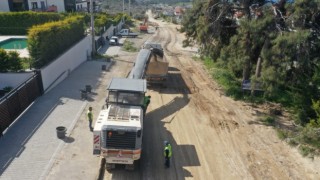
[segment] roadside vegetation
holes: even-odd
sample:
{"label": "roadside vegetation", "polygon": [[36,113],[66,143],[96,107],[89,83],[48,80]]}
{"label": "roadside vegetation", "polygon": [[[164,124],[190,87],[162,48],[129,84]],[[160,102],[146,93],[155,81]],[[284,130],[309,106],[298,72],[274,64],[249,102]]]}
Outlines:
{"label": "roadside vegetation", "polygon": [[[236,99],[260,104],[270,102],[280,104],[280,108],[275,110],[275,115],[270,110],[270,115],[261,118],[261,123],[270,126],[274,126],[279,137],[299,149],[304,156],[320,155],[320,68],[320,2],[316,0],[299,0],[291,1],[281,0],[273,6],[263,0],[253,1],[237,1],[229,2],[217,0],[210,0],[204,3],[198,0],[193,2],[193,8],[189,10],[183,20],[180,31],[185,33],[187,38],[184,42],[184,47],[196,43],[200,46],[201,58],[213,77],[221,86],[227,95]],[[293,128],[283,128],[277,118],[282,114],[282,108],[292,113]],[[243,82],[250,82],[250,89],[243,92],[242,87]],[[263,91],[256,91],[259,87]]]}
{"label": "roadside vegetation", "polygon": [[[0,34],[7,35],[27,35],[28,47],[27,46],[31,58],[19,58],[19,54],[16,52],[10,52],[6,53],[4,49],[0,51],[1,55],[0,72],[17,72],[25,69],[40,68],[47,65],[75,44],[85,37],[91,17],[85,13],[52,13],[18,12],[11,12],[9,13],[0,13],[0,19],[2,23],[0,26]],[[95,32],[97,36],[102,35],[103,31],[113,25],[117,25],[122,19],[126,20],[128,24],[132,23],[131,17],[121,13],[113,14],[99,13],[95,13]]]}
{"label": "roadside vegetation", "polygon": [[25,60],[24,58],[20,58],[18,53],[14,51],[10,51],[8,52],[3,49],[0,48],[0,72],[8,72],[12,71],[14,72],[18,71],[22,69],[24,64],[23,61]]}
{"label": "roadside vegetation", "polygon": [[125,51],[131,52],[135,52],[139,50],[135,47],[133,42],[126,40],[125,40],[123,44],[122,49]]}

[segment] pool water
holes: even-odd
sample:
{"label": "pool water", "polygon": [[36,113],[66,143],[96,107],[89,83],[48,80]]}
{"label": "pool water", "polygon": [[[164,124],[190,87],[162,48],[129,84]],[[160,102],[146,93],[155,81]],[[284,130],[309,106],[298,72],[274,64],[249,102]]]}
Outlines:
{"label": "pool water", "polygon": [[0,42],[0,48],[5,49],[25,49],[27,46],[27,39],[21,38],[11,38]]}

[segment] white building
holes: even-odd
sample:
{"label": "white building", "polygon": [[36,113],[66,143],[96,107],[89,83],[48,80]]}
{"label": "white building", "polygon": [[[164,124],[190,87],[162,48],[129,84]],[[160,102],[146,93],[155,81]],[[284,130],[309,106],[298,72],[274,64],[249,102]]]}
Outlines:
{"label": "white building", "polygon": [[10,11],[9,6],[9,2],[5,0],[0,0],[0,12],[9,12]]}
{"label": "white building", "polygon": [[84,12],[88,11],[88,4],[87,0],[76,0],[76,11],[84,11]]}
{"label": "white building", "polygon": [[41,11],[45,11],[48,7],[52,6],[56,6],[57,8],[57,12],[64,12],[66,11],[65,7],[65,3],[64,0],[33,0],[29,0],[28,5],[30,10],[34,10],[37,11],[37,10]]}

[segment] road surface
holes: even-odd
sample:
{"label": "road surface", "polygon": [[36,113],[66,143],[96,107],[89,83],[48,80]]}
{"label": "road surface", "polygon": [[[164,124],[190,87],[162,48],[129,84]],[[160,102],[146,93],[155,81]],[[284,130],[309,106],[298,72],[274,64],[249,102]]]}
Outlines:
{"label": "road surface", "polygon": [[[320,169],[319,158],[312,159],[301,156],[296,148],[291,147],[277,137],[275,130],[271,127],[263,125],[259,120],[259,114],[263,113],[264,109],[233,100],[225,96],[216,83],[212,80],[200,61],[193,60],[197,48],[182,48],[182,41],[185,36],[177,31],[178,26],[158,20],[159,28],[154,35],[150,35],[149,40],[160,42],[163,46],[170,65],[169,72],[169,78],[167,88],[154,87],[149,88],[147,94],[152,96],[151,102],[147,111],[144,127],[144,140],[142,158],[139,167],[134,171],[127,171],[119,165],[115,170],[105,172],[104,179],[111,179],[215,179],[219,180],[232,179],[320,179]],[[127,59],[121,63],[122,68],[118,68],[119,64],[114,66],[111,72],[123,71],[125,75],[132,66],[132,56],[128,56],[127,53],[119,51],[119,59]],[[163,143],[166,139],[172,143],[173,155],[170,169],[164,168]],[[140,44],[149,37],[145,34],[144,38],[136,39]],[[285,121],[285,117],[280,117]]]}

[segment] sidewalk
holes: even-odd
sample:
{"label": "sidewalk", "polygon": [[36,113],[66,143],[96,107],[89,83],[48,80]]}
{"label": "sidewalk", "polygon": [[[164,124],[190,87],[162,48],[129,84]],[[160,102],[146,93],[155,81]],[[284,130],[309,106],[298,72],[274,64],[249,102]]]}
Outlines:
{"label": "sidewalk", "polygon": [[[96,156],[92,155],[92,132],[89,131],[87,120],[85,118],[85,113],[90,105],[94,108],[93,114],[97,116],[104,102],[106,95],[106,85],[109,81],[105,79],[108,73],[101,70],[101,66],[107,64],[106,62],[94,61],[87,61],[82,64],[74,71],[62,82],[46,94],[38,98],[34,103],[7,132],[0,141],[0,180],[28,179],[32,180],[41,179],[83,179],[85,180],[96,179],[99,168],[100,158]],[[87,100],[81,100],[80,89],[84,89],[86,85],[91,85],[93,91]],[[58,139],[56,133],[56,126],[63,126],[67,128],[66,139]]]}

